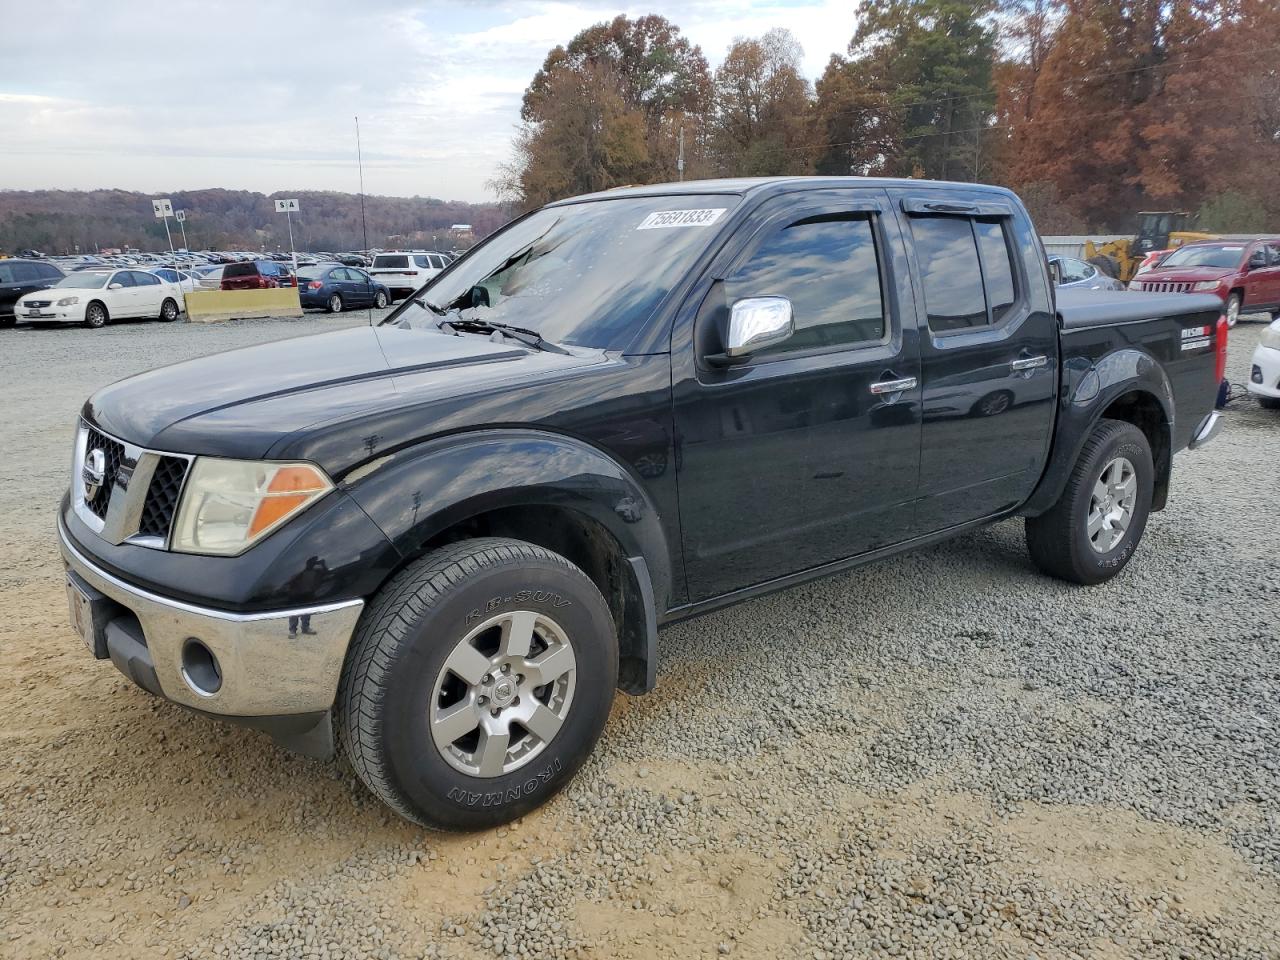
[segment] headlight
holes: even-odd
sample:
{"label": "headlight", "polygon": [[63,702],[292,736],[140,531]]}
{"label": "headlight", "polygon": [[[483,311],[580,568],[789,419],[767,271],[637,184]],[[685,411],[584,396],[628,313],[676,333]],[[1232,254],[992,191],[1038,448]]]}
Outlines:
{"label": "headlight", "polygon": [[70,296],[59,299],[56,304],[61,307],[64,307],[78,304],[79,300],[78,296]]}
{"label": "headlight", "polygon": [[1280,350],[1280,322],[1274,322],[1264,329],[1259,339],[1260,345],[1271,349]]}
{"label": "headlight", "polygon": [[1203,281],[1195,283],[1193,287],[1193,291],[1212,291],[1218,289],[1221,284],[1221,280],[1211,280],[1209,281]]}
{"label": "headlight", "polygon": [[262,462],[200,457],[194,461],[183,492],[172,542],[172,549],[190,554],[237,555],[331,490],[334,485],[319,467],[306,463]]}

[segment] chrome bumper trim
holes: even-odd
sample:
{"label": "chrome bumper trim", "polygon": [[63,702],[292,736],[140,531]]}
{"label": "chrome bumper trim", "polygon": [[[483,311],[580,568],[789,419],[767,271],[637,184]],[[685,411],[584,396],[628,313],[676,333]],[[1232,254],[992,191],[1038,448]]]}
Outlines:
{"label": "chrome bumper trim", "polygon": [[[98,591],[133,613],[138,619],[163,697],[204,712],[233,716],[259,717],[322,711],[332,708],[346,651],[365,602],[359,599],[290,610],[242,614],[209,609],[163,597],[132,585],[93,564],[71,542],[60,516],[57,529],[65,566]],[[184,677],[182,650],[189,637],[198,639],[216,655],[222,674],[222,684],[216,693],[201,692]],[[298,635],[290,638],[291,619]]]}
{"label": "chrome bumper trim", "polygon": [[1218,411],[1213,411],[1199,425],[1188,445],[1190,449],[1198,449],[1214,439],[1221,431],[1223,427],[1223,419]]}

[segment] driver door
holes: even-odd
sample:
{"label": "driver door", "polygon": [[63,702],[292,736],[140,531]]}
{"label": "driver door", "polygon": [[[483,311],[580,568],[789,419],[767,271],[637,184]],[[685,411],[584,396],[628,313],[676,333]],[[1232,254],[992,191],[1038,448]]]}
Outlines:
{"label": "driver door", "polygon": [[[757,225],[736,251],[723,254],[685,308],[694,315],[678,324],[672,347],[681,527],[690,601],[696,602],[854,556],[910,537],[920,449],[919,360],[908,270],[901,255],[900,231],[881,190],[843,189],[819,192],[801,204],[792,196],[765,203],[750,222]],[[713,363],[725,315],[735,301],[758,297],[784,297],[791,301],[795,331],[790,338],[730,367]],[[879,388],[896,380],[903,387],[892,394]]]}

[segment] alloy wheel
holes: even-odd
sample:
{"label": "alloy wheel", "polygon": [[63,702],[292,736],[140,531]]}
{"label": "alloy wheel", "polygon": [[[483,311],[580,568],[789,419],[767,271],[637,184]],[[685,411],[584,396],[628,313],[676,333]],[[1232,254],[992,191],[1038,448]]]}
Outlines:
{"label": "alloy wheel", "polygon": [[1087,531],[1091,545],[1096,552],[1105,554],[1115,549],[1125,536],[1132,518],[1137,499],[1137,475],[1133,465],[1126,457],[1119,457],[1112,460],[1104,467],[1091,493],[1087,524]]}
{"label": "alloy wheel", "polygon": [[490,618],[472,629],[451,651],[436,679],[429,710],[429,725],[434,743],[447,763],[464,774],[482,778],[498,777],[518,769],[538,756],[556,736],[569,713],[576,685],[576,656],[564,630],[546,614],[518,609]]}

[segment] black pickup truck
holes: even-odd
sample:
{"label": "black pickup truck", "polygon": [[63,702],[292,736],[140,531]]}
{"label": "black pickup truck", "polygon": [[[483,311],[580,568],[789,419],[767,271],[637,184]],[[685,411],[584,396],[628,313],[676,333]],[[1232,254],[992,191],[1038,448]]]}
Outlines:
{"label": "black pickup truck", "polygon": [[603,730],[616,688],[638,695],[654,686],[659,626],[1020,515],[1032,560],[1045,573],[1084,585],[1114,577],[1134,555],[1150,512],[1166,506],[1173,453],[1208,442],[1220,425],[1213,406],[1225,359],[1226,324],[1215,296],[1093,292],[1055,296],[1043,249],[1019,200],[1006,190],[977,185],[842,178],[694,182],[617,190],[555,203],[511,223],[437,276],[381,324],[257,346],[166,367],[106,387],[85,403],[75,438],[73,478],[58,521],[72,620],[89,648],[153,694],[195,710],[263,728],[294,749],[324,757],[341,748],[368,787],[404,817],[430,826],[472,830],[508,820],[542,803],[573,776]]}

